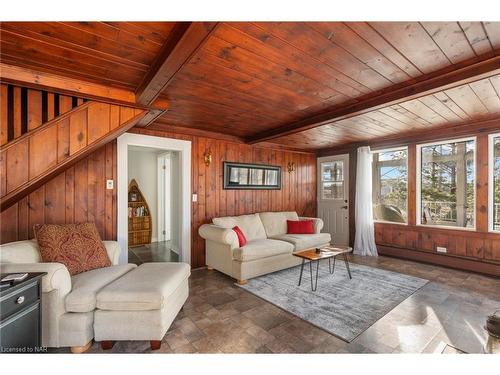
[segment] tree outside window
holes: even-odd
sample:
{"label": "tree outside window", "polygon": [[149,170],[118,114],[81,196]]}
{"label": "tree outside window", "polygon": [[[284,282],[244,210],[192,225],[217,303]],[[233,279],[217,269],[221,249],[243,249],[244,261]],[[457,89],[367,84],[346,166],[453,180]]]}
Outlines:
{"label": "tree outside window", "polygon": [[420,147],[421,166],[420,171],[420,223],[426,225],[436,225],[474,228],[475,213],[475,160],[474,156],[475,144],[474,140],[461,141],[427,145]]}
{"label": "tree outside window", "polygon": [[373,171],[372,175],[373,179],[373,206],[374,220],[392,222],[403,223],[407,223],[407,148],[402,149],[374,152],[373,157]]}

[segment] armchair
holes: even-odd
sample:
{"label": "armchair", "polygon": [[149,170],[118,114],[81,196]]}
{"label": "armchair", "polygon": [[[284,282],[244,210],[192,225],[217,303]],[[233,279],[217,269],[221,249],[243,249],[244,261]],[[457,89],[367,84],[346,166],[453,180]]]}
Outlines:
{"label": "armchair", "polygon": [[[93,326],[93,311],[77,312],[68,311],[66,304],[66,297],[73,291],[74,283],[65,265],[58,263],[45,263],[41,261],[36,240],[26,240],[0,245],[0,272],[5,273],[30,272],[44,272],[48,273],[42,279],[42,345],[50,347],[72,347],[72,352],[80,352],[86,350],[94,337]],[[93,272],[96,279],[111,279],[100,274],[108,273],[113,280],[136,266],[134,265],[117,266],[120,253],[120,247],[116,241],[103,241],[108,255],[113,265],[104,269],[94,270],[73,276],[74,279]],[[98,288],[103,286],[98,282],[90,287]],[[91,290],[86,292],[95,294],[96,290]]]}

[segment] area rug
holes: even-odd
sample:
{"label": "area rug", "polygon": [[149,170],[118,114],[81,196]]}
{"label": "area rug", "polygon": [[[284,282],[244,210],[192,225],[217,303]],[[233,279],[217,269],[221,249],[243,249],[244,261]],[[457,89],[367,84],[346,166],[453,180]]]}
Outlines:
{"label": "area rug", "polygon": [[[367,329],[391,310],[426,284],[428,280],[403,274],[372,267],[350,263],[352,279],[348,279],[347,270],[339,258],[336,263],[334,275],[329,273],[327,261],[322,261],[319,271],[317,291],[312,293],[311,288],[309,264],[305,264],[301,287],[298,286],[300,266],[287,269],[269,274],[249,280],[247,284],[240,287],[273,304],[346,341],[350,342]],[[316,264],[312,269],[315,277]]]}

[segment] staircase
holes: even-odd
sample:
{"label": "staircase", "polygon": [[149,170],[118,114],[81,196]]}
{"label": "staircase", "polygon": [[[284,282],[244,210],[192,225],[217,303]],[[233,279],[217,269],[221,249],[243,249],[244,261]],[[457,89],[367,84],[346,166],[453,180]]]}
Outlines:
{"label": "staircase", "polygon": [[78,98],[1,84],[0,91],[0,192],[1,211],[3,211],[39,187],[100,147],[111,141],[132,127],[145,116],[146,111],[130,107],[85,100]]}

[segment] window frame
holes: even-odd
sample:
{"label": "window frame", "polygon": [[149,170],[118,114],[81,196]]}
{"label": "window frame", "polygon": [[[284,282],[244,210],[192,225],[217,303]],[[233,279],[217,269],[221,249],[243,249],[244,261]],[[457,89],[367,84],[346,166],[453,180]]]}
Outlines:
{"label": "window frame", "polygon": [[493,133],[488,135],[488,232],[500,234],[500,230],[495,230],[494,227],[494,198],[494,180],[493,176],[494,170],[494,138],[500,138],[500,133]]}
{"label": "window frame", "polygon": [[[342,181],[327,181],[323,180],[322,165],[323,163],[327,163],[331,162],[326,160],[325,161],[319,160],[319,173],[321,177],[318,185],[319,189],[319,197],[321,201],[333,202],[338,201],[344,201],[348,198],[346,198],[346,194],[348,194],[345,187],[345,165],[344,160],[340,160],[342,163]],[[342,182],[343,194],[343,198],[324,198],[323,192],[324,192],[323,188],[323,184],[326,183],[334,183],[337,182]],[[337,162],[339,161],[334,161]]]}
{"label": "window frame", "polygon": [[[416,208],[416,225],[418,226],[432,228],[437,228],[453,230],[470,231],[476,231],[477,223],[477,168],[477,136],[472,136],[473,137],[456,138],[419,144],[416,145]],[[474,161],[474,178],[473,191],[474,203],[473,220],[474,224],[473,227],[461,227],[444,225],[422,224],[421,219],[421,150],[423,147],[440,145],[461,142],[466,142],[469,141],[474,141],[473,159]]]}
{"label": "window frame", "polygon": [[[409,148],[406,144],[406,146],[395,147],[379,149],[375,149],[371,150],[371,154],[379,153],[397,151],[401,150],[405,150],[407,155],[406,160],[407,175],[406,184],[407,191],[406,208],[406,213],[407,215],[405,223],[401,223],[384,220],[379,220],[373,219],[373,222],[376,223],[399,225],[408,226],[409,224],[409,200],[408,193],[409,189],[408,178],[409,171],[408,156]],[[372,187],[372,212],[373,210],[373,185]],[[372,175],[373,173],[373,158],[372,160]],[[373,211],[372,214],[374,217]]]}

